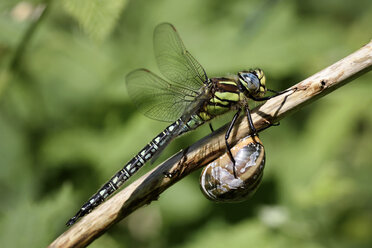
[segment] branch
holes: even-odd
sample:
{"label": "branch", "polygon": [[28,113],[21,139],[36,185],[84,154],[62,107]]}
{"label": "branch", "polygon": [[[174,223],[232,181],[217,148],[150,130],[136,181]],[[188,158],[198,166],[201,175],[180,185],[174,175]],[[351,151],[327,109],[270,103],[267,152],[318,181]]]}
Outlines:
{"label": "branch", "polygon": [[50,7],[49,2],[52,0],[45,0],[43,4],[36,7],[33,13],[35,20],[30,24],[19,43],[10,62],[10,69],[13,70],[17,68],[24,54],[27,47],[30,43],[31,40],[34,36],[38,27],[39,27],[46,15]]}
{"label": "branch", "polygon": [[[105,232],[111,226],[124,218],[140,207],[158,199],[159,195],[172,185],[187,175],[211,162],[226,152],[224,136],[227,125],[221,128],[182,151],[178,153],[122,190],[98,207],[94,211],[83,218],[54,241],[49,247],[82,247],[89,244]],[[290,113],[296,111],[315,100],[329,93],[372,69],[372,41],[359,50],[288,89],[288,92],[271,99],[264,104],[252,110],[252,118],[256,129],[263,129],[271,123],[277,122]],[[230,144],[234,145],[241,139],[249,135],[250,131],[246,118],[241,117],[230,135]],[[164,176],[164,172],[176,172],[174,177],[170,178]]]}
{"label": "branch", "polygon": [[48,12],[52,0],[46,0],[41,4],[40,4],[34,8],[32,15],[32,21],[29,25],[18,44],[13,54],[8,63],[9,63],[7,67],[0,72],[0,97],[1,97],[9,83],[12,81],[12,73],[14,73],[18,70],[21,63],[26,50],[30,45],[32,39],[35,35],[37,30],[40,26],[45,17]]}

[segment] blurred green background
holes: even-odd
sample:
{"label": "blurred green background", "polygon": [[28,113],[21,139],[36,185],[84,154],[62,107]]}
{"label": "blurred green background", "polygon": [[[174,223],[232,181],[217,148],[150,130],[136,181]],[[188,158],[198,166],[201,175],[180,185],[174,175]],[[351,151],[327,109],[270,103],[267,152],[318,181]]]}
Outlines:
{"label": "blurred green background", "polygon": [[[166,21],[175,24],[187,47],[205,68],[210,77],[228,75],[244,69],[259,67],[266,72],[269,88],[282,90],[346,56],[372,39],[372,0],[348,1],[331,0],[321,1],[268,0],[264,1],[169,0],[153,1],[106,0],[22,1],[2,0],[0,4],[0,198],[0,247],[44,247],[66,230],[65,223],[91,195],[140,149],[168,124],[145,118],[131,103],[125,88],[125,75],[134,68],[145,67],[157,72],[152,45],[152,31],[158,23]],[[91,245],[91,247],[178,247],[372,247],[372,178],[371,153],[372,149],[371,72],[281,121],[281,125],[265,131],[260,136],[266,147],[267,162],[263,182],[253,198],[239,204],[216,204],[205,199],[199,189],[199,172],[192,174],[162,194],[159,200],[137,211],[116,225]],[[160,161],[209,133],[208,126],[202,128],[174,141],[164,153]],[[213,122],[216,127],[228,122],[231,117],[227,115]],[[135,178],[154,167],[147,164]]]}

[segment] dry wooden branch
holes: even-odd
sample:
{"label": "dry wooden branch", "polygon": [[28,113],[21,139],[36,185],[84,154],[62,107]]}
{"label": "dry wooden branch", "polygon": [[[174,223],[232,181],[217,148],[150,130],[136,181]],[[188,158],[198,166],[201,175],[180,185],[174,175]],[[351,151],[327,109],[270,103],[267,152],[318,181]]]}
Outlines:
{"label": "dry wooden branch", "polygon": [[[226,125],[218,130],[178,153],[122,190],[89,214],[83,218],[54,241],[49,247],[82,247],[87,245],[104,233],[110,226],[121,220],[138,208],[157,199],[162,192],[188,174],[204,166],[225,153],[225,142],[224,137]],[[372,41],[359,50],[299,83],[291,87],[286,93],[271,99],[251,112],[256,129],[262,129],[270,124],[278,121],[288,114],[321,97],[372,69]],[[230,144],[236,144],[240,139],[249,135],[249,127],[246,118],[240,118],[230,137]],[[164,172],[177,173],[171,178],[164,176]]]}

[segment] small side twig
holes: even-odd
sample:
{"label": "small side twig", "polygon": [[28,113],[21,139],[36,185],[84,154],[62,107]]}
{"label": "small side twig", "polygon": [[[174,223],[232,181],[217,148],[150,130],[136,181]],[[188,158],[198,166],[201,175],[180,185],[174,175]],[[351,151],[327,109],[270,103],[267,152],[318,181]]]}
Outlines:
{"label": "small side twig", "polygon": [[[162,192],[188,174],[204,166],[225,153],[225,145],[224,136],[226,125],[215,132],[200,140],[183,151],[178,153],[122,190],[85,217],[56,239],[49,247],[82,247],[87,245],[106,231],[112,225],[121,220],[138,208],[157,199]],[[288,92],[271,99],[251,112],[256,129],[263,129],[271,123],[277,122],[290,113],[298,110],[316,99],[326,95],[341,86],[372,69],[372,41],[359,50],[288,89]],[[229,143],[233,144],[250,133],[249,127],[246,118],[240,118],[237,125],[233,129]],[[165,177],[163,173],[171,173],[175,177]]]}
{"label": "small side twig", "polygon": [[45,0],[43,4],[37,7],[34,11],[38,15],[35,19],[29,26],[23,36],[18,45],[10,62],[10,69],[13,70],[17,68],[27,47],[35,33],[37,29],[40,25],[45,17],[50,7],[49,5],[51,1],[52,0]]}
{"label": "small side twig", "polygon": [[50,8],[50,4],[52,0],[45,0],[44,3],[38,5],[34,10],[32,14],[33,20],[29,25],[19,42],[17,46],[8,63],[7,67],[3,68],[0,72],[0,97],[1,97],[12,78],[13,74],[18,70],[21,63],[26,50],[29,46],[32,39],[35,35],[38,28],[41,24]]}

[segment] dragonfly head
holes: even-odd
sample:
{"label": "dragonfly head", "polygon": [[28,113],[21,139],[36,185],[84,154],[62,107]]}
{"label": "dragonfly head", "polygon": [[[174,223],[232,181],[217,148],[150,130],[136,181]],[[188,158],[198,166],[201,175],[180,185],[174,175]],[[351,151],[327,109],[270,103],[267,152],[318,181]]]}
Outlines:
{"label": "dragonfly head", "polygon": [[257,97],[262,97],[266,92],[266,87],[265,82],[266,84],[266,78],[264,72],[260,69],[253,69],[255,70],[243,71],[238,73],[239,81],[243,87],[247,90],[250,95]]}

